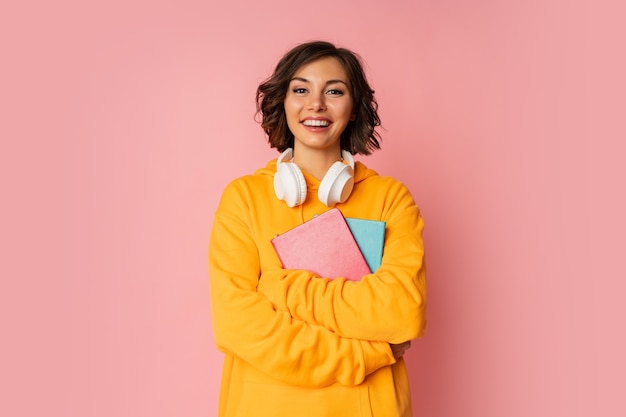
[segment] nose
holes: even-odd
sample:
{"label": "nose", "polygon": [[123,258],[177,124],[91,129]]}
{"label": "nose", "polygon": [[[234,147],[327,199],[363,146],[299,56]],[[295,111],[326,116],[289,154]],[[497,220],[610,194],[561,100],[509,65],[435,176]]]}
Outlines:
{"label": "nose", "polygon": [[323,92],[318,92],[320,93],[314,93],[310,94],[309,98],[309,108],[314,111],[322,111],[326,109],[325,102],[325,98]]}

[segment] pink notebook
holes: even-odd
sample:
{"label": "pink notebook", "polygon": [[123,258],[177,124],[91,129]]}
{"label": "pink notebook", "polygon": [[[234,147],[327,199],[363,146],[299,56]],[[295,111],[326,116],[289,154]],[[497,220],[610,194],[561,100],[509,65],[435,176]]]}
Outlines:
{"label": "pink notebook", "polygon": [[355,281],[360,280],[362,276],[370,274],[369,268],[340,210],[335,207],[325,212],[284,233],[273,238],[271,242],[275,249],[284,269],[301,269],[311,271],[322,277],[329,278],[343,277]]}

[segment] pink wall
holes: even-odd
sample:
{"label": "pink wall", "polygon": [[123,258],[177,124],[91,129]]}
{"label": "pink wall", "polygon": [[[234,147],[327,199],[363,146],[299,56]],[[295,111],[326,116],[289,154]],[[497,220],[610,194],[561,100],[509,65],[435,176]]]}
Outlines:
{"label": "pink wall", "polygon": [[206,252],[213,211],[225,182],[258,167],[274,156],[253,118],[255,89],[285,50],[299,42],[321,37],[354,49],[365,57],[385,128],[382,152],[362,160],[382,173],[396,176],[408,184],[425,214],[430,283],[429,332],[408,353],[416,415],[432,417],[473,416],[488,417],[620,415],[624,342],[613,329],[623,327],[615,261],[620,245],[597,249],[619,235],[600,226],[619,226],[606,218],[625,209],[619,193],[603,194],[623,181],[615,140],[624,138],[607,121],[624,113],[614,106],[597,112],[598,103],[623,104],[623,83],[606,81],[625,72],[615,48],[619,11],[608,4],[556,1],[504,2],[482,1],[321,1],[305,4],[281,0],[258,2],[145,1],[69,2],[23,2],[0,11],[2,163],[3,301],[0,310],[3,333],[2,380],[2,416],[120,417],[215,416],[222,356],[213,345],[210,321]]}

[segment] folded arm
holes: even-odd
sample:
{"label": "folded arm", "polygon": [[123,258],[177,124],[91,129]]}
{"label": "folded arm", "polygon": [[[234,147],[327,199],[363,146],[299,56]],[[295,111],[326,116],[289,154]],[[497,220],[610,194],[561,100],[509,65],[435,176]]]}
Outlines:
{"label": "folded arm", "polygon": [[331,279],[317,276],[309,271],[273,269],[274,279],[262,284],[259,290],[265,293],[278,310],[286,311],[296,319],[321,326],[344,337],[398,344],[421,336],[425,329],[426,285],[426,274],[422,236],[423,221],[418,208],[405,187],[400,187],[386,215],[387,231],[382,265],[375,273],[365,276],[358,282],[348,281],[342,278]]}
{"label": "folded arm", "polygon": [[[245,219],[245,207],[234,209],[232,202],[227,209],[221,206],[217,211],[212,229],[209,252],[209,267],[213,328],[218,348],[226,353],[236,356],[275,378],[291,384],[303,386],[326,386],[338,382],[345,385],[357,385],[369,374],[396,361],[387,343],[347,338],[318,325],[293,318],[288,312],[275,310],[271,302],[257,290],[260,274],[258,251]],[[236,192],[231,187],[224,198],[233,199]]]}

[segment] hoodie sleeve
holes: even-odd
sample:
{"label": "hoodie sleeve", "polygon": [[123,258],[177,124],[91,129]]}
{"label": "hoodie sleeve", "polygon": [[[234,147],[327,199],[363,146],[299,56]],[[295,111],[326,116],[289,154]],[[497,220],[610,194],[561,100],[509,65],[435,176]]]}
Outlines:
{"label": "hoodie sleeve", "polygon": [[258,251],[246,219],[249,212],[239,190],[231,184],[225,191],[215,216],[209,246],[209,268],[213,330],[218,348],[225,353],[236,356],[275,378],[294,385],[320,387],[330,385],[337,382],[346,385],[360,384],[367,375],[382,367],[395,363],[392,353],[387,343],[346,338],[315,324],[292,318],[287,312],[275,310],[271,302],[257,290],[260,274],[260,265]]}
{"label": "hoodie sleeve", "polygon": [[403,184],[397,183],[387,193],[383,219],[388,224],[382,264],[374,274],[366,275],[359,282],[348,281],[344,278],[330,279],[316,276],[310,272],[298,270],[281,270],[277,279],[267,281],[267,285],[260,289],[274,304],[276,308],[290,313],[294,318],[326,328],[344,337],[366,340],[400,343],[420,337],[425,330],[426,288],[426,272],[422,237],[423,221],[420,212],[408,190]]}

